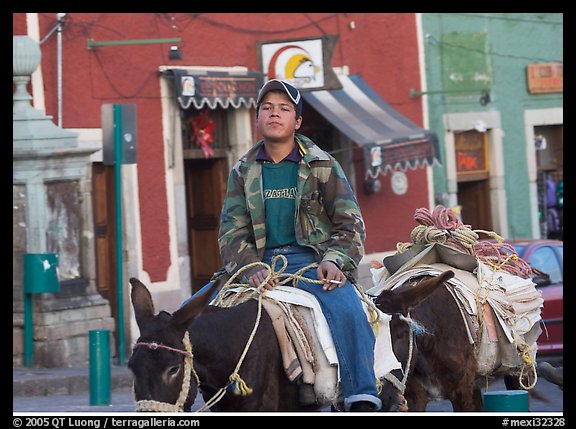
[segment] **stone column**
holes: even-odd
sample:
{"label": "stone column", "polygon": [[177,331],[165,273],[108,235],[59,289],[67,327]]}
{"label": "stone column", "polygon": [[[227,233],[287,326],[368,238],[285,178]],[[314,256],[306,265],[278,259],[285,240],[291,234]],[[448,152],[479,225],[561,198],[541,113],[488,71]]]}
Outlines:
{"label": "stone column", "polygon": [[23,253],[57,253],[59,261],[60,292],[33,294],[33,360],[36,367],[67,367],[88,365],[89,357],[88,331],[95,329],[115,330],[109,303],[96,291],[92,209],[90,155],[99,148],[79,148],[76,133],[64,130],[54,124],[51,117],[32,107],[26,86],[40,62],[41,52],[37,42],[27,36],[13,36],[13,77],[15,88],[13,99],[13,366],[21,366],[23,362]]}

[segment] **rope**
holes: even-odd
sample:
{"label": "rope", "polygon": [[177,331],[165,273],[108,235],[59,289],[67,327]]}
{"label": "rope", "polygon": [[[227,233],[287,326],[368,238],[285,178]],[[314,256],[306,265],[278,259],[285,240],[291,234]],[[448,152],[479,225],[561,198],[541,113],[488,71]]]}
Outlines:
{"label": "rope", "polygon": [[[257,294],[262,295],[263,286],[271,280],[276,278],[281,279],[277,284],[279,286],[292,282],[294,287],[298,287],[299,281],[304,281],[320,285],[323,284],[323,280],[315,280],[304,276],[304,273],[310,269],[317,268],[319,264],[313,263],[302,268],[293,274],[284,272],[288,264],[287,258],[283,255],[278,255],[273,258],[271,266],[261,261],[254,262],[246,265],[234,273],[231,277],[222,287],[214,301],[214,305],[224,307],[230,307],[254,297]],[[234,280],[243,272],[257,266],[268,270],[268,275],[263,281],[261,285],[256,289],[251,287],[246,283],[234,283]],[[364,292],[355,282],[351,282],[358,292],[362,301],[368,306],[370,314],[370,322],[375,325],[379,320],[379,314],[375,305],[371,300],[367,298]],[[226,296],[229,289],[240,287],[245,288],[245,292],[239,292],[235,294]],[[279,270],[276,270],[276,265],[280,259],[283,265]]]}
{"label": "rope", "polygon": [[[261,319],[262,301],[266,294],[264,286],[272,279],[281,279],[276,285],[284,285],[290,282],[297,288],[300,280],[316,284],[323,284],[323,280],[316,280],[305,277],[303,274],[310,269],[317,268],[319,264],[315,263],[307,265],[293,274],[284,272],[288,265],[287,258],[283,255],[278,255],[273,258],[271,265],[259,261],[248,264],[236,271],[222,287],[214,301],[214,305],[224,307],[231,307],[258,295],[258,311],[254,327],[234,371],[229,378],[229,383],[218,391],[202,409],[208,408],[216,403],[224,396],[226,389],[230,386],[234,394],[244,396],[250,395],[253,391],[239,375],[240,368],[254,338]],[[261,284],[255,289],[246,283],[234,283],[235,279],[245,271],[258,266],[267,270],[268,274]],[[351,282],[359,293],[362,300],[368,305],[370,313],[370,322],[375,325],[380,317],[375,305],[355,283]],[[243,287],[246,293],[242,292],[226,296],[231,288]],[[277,270],[276,265],[281,259],[282,267]]]}
{"label": "rope", "polygon": [[402,381],[402,385],[405,387],[408,376],[411,364],[411,362],[413,354],[413,344],[414,342],[412,324],[408,321],[412,320],[410,318],[409,312],[407,318],[400,314],[400,318],[409,324],[410,328],[409,333],[409,355],[406,366],[406,370],[404,372],[404,376]]}
{"label": "rope", "polygon": [[[258,310],[255,323],[246,345],[234,370],[229,377],[229,383],[221,389],[197,411],[203,411],[211,407],[223,398],[228,387],[231,387],[232,392],[236,395],[246,396],[253,393],[253,389],[249,387],[239,374],[240,368],[252,343],[261,319],[262,300],[267,290],[262,287],[272,278],[272,275],[275,271],[271,268],[275,266],[278,259],[276,257],[271,267],[262,262],[257,262],[246,265],[240,269],[225,283],[214,301],[214,305],[225,307],[235,306],[238,299],[234,299],[232,304],[225,305],[223,300],[226,292],[233,287],[242,286],[247,288],[247,284],[237,284],[232,282],[243,272],[256,266],[263,266],[268,269],[269,273],[261,284],[253,293],[258,293]],[[287,259],[282,255],[284,264],[279,272],[282,273],[287,266]],[[234,296],[239,297],[240,293]]]}
{"label": "rope", "polygon": [[[519,384],[523,389],[528,390],[534,388],[537,382],[537,373],[536,364],[535,360],[531,356],[531,347],[528,346],[526,342],[522,340],[517,336],[516,332],[513,332],[514,343],[519,353],[520,358],[523,360],[519,376]],[[530,368],[532,372],[533,381],[530,385],[526,386],[523,381],[524,376],[526,368]],[[526,376],[529,380],[529,375],[527,372]],[[536,347],[535,343],[532,347]]]}

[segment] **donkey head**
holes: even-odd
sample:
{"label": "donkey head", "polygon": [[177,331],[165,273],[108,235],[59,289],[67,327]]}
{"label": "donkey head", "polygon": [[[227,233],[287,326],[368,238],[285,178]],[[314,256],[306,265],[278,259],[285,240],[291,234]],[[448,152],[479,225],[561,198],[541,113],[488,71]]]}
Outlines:
{"label": "donkey head", "polygon": [[[446,271],[435,277],[424,277],[418,280],[413,284],[404,284],[393,290],[385,290],[374,300],[375,306],[383,312],[391,315],[390,330],[393,350],[395,355],[404,368],[404,375],[398,369],[392,372],[400,384],[405,384],[405,378],[414,365],[416,359],[414,347],[414,337],[426,329],[423,326],[409,317],[409,311],[421,303],[447,281],[454,277],[454,272]],[[394,402],[389,398],[385,398],[383,402]]]}
{"label": "donkey head", "polygon": [[192,347],[188,339],[188,328],[194,319],[199,316],[207,305],[215,289],[220,285],[216,282],[205,292],[195,297],[171,315],[164,311],[155,314],[152,298],[146,286],[137,279],[131,277],[129,281],[132,286],[131,298],[140,335],[127,365],[134,375],[134,394],[140,411],[180,411],[190,409],[197,394],[198,388],[197,380],[194,376]]}

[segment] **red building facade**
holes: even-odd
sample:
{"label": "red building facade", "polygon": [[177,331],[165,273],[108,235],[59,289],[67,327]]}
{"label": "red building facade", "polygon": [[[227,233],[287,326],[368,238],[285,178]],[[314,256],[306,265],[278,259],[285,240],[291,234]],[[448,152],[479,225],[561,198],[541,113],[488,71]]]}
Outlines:
{"label": "red building facade", "polygon": [[[57,24],[57,13],[13,14],[13,35],[27,34],[42,42],[41,78],[31,89],[36,107],[43,109],[66,129],[95,131],[102,128],[102,104],[126,103],[135,104],[137,109],[137,163],[131,168],[133,183],[129,190],[134,211],[125,213],[124,223],[132,224],[128,230],[135,230],[133,244],[136,254],[130,275],[147,278],[151,283],[179,282],[182,290],[190,290],[184,272],[191,271],[191,290],[196,290],[217,262],[204,262],[200,254],[214,252],[214,220],[203,221],[204,211],[191,206],[208,206],[212,219],[217,212],[222,185],[232,162],[256,141],[253,105],[226,106],[221,102],[211,115],[226,117],[222,122],[212,116],[217,125],[227,124],[218,136],[235,141],[212,145],[223,161],[219,163],[199,154],[199,147],[182,148],[184,124],[190,119],[173,96],[174,87],[166,72],[172,69],[220,70],[263,73],[260,45],[265,42],[299,40],[336,36],[328,66],[359,76],[366,84],[400,114],[417,125],[423,126],[421,99],[410,99],[410,88],[419,89],[421,80],[418,51],[417,18],[416,14],[306,13],[211,13],[207,14],[103,13],[68,13],[61,21],[61,51],[55,33],[48,36]],[[406,169],[407,187],[399,193],[393,191],[390,173],[378,176],[382,188],[372,193],[365,191],[366,171],[362,147],[352,145],[342,161],[354,185],[367,227],[366,253],[394,250],[397,242],[407,240],[414,225],[413,216],[415,208],[431,206],[431,185],[426,168]],[[305,105],[304,129],[312,129],[322,120],[322,114]],[[177,46],[182,58],[170,59],[170,46]],[[195,268],[207,270],[202,276],[194,274]],[[192,233],[190,225],[197,221],[200,226]],[[107,41],[124,41],[117,44],[97,45]],[[202,176],[206,162],[211,165]],[[201,198],[213,193],[213,199]]]}

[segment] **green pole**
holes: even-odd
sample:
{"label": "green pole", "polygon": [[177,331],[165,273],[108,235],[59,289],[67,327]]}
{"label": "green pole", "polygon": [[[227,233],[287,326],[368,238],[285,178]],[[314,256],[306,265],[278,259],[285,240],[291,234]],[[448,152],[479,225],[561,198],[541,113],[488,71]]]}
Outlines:
{"label": "green pole", "polygon": [[87,46],[88,50],[92,50],[97,47],[114,46],[133,45],[152,44],[173,43],[177,43],[181,42],[181,38],[163,38],[161,39],[151,39],[129,40],[119,40],[105,41],[97,42],[92,39],[87,39]]}
{"label": "green pole", "polygon": [[114,160],[115,182],[115,202],[116,250],[116,279],[117,301],[117,340],[118,364],[122,366],[125,362],[124,337],[124,320],[123,297],[123,263],[122,220],[122,186],[121,178],[123,129],[122,124],[123,119],[122,110],[122,106],[118,104],[114,104]]}
{"label": "green pole", "polygon": [[111,370],[110,359],[109,330],[91,330],[89,333],[89,350],[90,372],[90,405],[109,405],[111,394]]}
{"label": "green pole", "polygon": [[32,297],[30,293],[24,292],[24,303],[23,301],[24,307],[24,363],[25,367],[31,367],[33,364],[33,328],[32,305]]}

